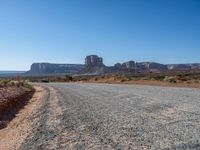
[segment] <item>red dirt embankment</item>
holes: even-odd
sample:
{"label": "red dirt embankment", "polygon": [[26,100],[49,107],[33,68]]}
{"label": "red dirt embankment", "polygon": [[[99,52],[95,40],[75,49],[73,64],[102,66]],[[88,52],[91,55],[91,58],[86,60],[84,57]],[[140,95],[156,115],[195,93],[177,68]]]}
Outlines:
{"label": "red dirt embankment", "polygon": [[8,122],[13,119],[18,112],[26,103],[32,96],[35,90],[27,88],[20,86],[22,87],[13,86],[9,86],[11,87],[0,87],[0,129],[6,127]]}

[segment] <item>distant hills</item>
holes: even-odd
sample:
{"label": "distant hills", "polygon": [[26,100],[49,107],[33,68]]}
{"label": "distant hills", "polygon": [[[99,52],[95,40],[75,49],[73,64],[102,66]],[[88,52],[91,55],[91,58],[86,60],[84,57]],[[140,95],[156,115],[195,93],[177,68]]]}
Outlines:
{"label": "distant hills", "polygon": [[26,71],[26,75],[30,75],[51,74],[73,74],[92,75],[96,75],[114,73],[139,73],[154,72],[158,73],[160,72],[173,70],[176,71],[185,71],[195,69],[200,69],[200,63],[184,64],[162,64],[155,62],[141,62],[129,61],[121,63],[117,63],[113,66],[108,66],[104,65],[103,60],[103,58],[99,57],[96,55],[90,55],[85,58],[85,64],[62,64],[42,63],[34,63],[31,65],[31,69],[27,72]]}
{"label": "distant hills", "polygon": [[0,74],[16,74],[25,73],[27,71],[0,71]]}
{"label": "distant hills", "polygon": [[27,71],[0,71],[0,77],[4,77],[13,76],[20,76],[26,72]]}

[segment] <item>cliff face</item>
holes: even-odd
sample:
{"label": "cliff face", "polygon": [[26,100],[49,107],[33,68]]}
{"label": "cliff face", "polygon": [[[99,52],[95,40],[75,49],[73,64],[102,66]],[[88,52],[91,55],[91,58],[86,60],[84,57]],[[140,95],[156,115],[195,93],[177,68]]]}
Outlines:
{"label": "cliff face", "polygon": [[135,69],[135,62],[133,61],[127,61],[129,62],[124,62],[121,66],[123,67],[121,68],[128,69]]}
{"label": "cliff face", "polygon": [[31,66],[31,67],[30,71],[26,72],[29,74],[57,74],[62,73],[71,74],[75,74],[79,73],[84,74],[103,74],[108,71],[104,71],[109,69],[103,64],[103,60],[102,58],[95,55],[90,55],[85,58],[85,65],[79,64],[60,64],[42,63],[33,63]]}
{"label": "cliff face", "polygon": [[87,56],[85,59],[85,65],[88,67],[100,67],[104,66],[103,63],[103,58],[99,57],[95,55],[89,55],[91,56]]}
{"label": "cliff face", "polygon": [[90,56],[86,56],[85,61],[85,68],[84,68],[79,72],[80,74],[91,75],[95,75],[106,74],[109,70],[109,68],[104,65],[103,62],[103,58],[99,57],[96,55],[88,55]]}
{"label": "cliff face", "polygon": [[31,65],[31,68],[29,72],[27,73],[32,74],[45,74],[60,73],[64,73],[71,74],[78,73],[83,67],[84,69],[84,65],[78,64],[59,64],[43,63],[35,63]]}
{"label": "cliff face", "polygon": [[136,66],[136,63],[133,61],[127,61],[129,62],[125,62],[121,64],[122,63],[116,63],[113,68],[115,71],[130,71],[135,70]]}
{"label": "cliff face", "polygon": [[113,66],[108,67],[103,64],[103,58],[99,57],[96,55],[90,55],[85,58],[85,65],[77,64],[61,64],[41,63],[35,63],[31,65],[31,70],[27,73],[32,74],[53,74],[57,73],[74,74],[96,75],[111,73],[132,73],[137,72],[146,73],[151,71],[152,72],[159,72],[171,70],[177,71],[179,70],[183,70],[200,69],[200,63],[190,64],[171,64],[165,65],[167,64],[161,64],[154,62],[141,62],[129,61],[122,63],[118,63]]}
{"label": "cliff face", "polygon": [[194,63],[192,64],[172,64],[168,65],[168,69],[171,70],[185,70],[196,69],[200,69],[200,63]]}
{"label": "cliff face", "polygon": [[118,70],[122,70],[126,72],[127,71],[134,71],[132,72],[137,71],[159,71],[166,70],[168,69],[167,65],[159,64],[160,63],[148,62],[142,62],[138,63],[134,61],[127,61],[129,62],[125,62],[121,64],[119,63],[115,64],[114,67],[116,71]]}
{"label": "cliff face", "polygon": [[177,71],[186,70],[196,69],[200,69],[200,63],[184,64],[162,64],[154,62],[139,62],[129,61],[121,64],[119,63],[115,64],[113,68],[114,68],[114,71],[120,71],[125,72],[129,71],[134,72],[134,71],[143,72],[148,72],[150,71],[155,72],[159,72],[171,70]]}

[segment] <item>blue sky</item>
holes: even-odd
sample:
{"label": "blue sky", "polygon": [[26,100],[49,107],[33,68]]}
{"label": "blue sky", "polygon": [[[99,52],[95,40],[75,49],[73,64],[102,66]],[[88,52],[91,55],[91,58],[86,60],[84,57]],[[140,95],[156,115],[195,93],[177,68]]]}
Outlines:
{"label": "blue sky", "polygon": [[117,62],[121,62],[129,60],[144,61],[153,61],[163,63],[183,63],[200,62],[200,0],[12,0],[0,0],[0,70],[28,70],[32,62],[72,63],[83,63],[85,55],[96,54],[104,58],[105,65],[112,65]]}

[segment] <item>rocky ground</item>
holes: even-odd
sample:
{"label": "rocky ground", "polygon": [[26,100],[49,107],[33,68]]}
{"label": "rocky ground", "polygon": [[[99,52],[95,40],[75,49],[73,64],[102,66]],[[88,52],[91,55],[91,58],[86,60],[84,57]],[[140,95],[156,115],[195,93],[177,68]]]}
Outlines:
{"label": "rocky ground", "polygon": [[9,125],[8,127],[0,131],[0,143],[1,147],[9,149],[35,150],[36,149],[95,149],[132,149],[139,150],[148,149],[146,150],[154,149],[175,150],[192,149],[196,150],[200,149],[200,98],[200,89],[184,88],[161,87],[134,85],[84,84],[72,83],[53,83],[51,84],[41,84],[30,102]]}

